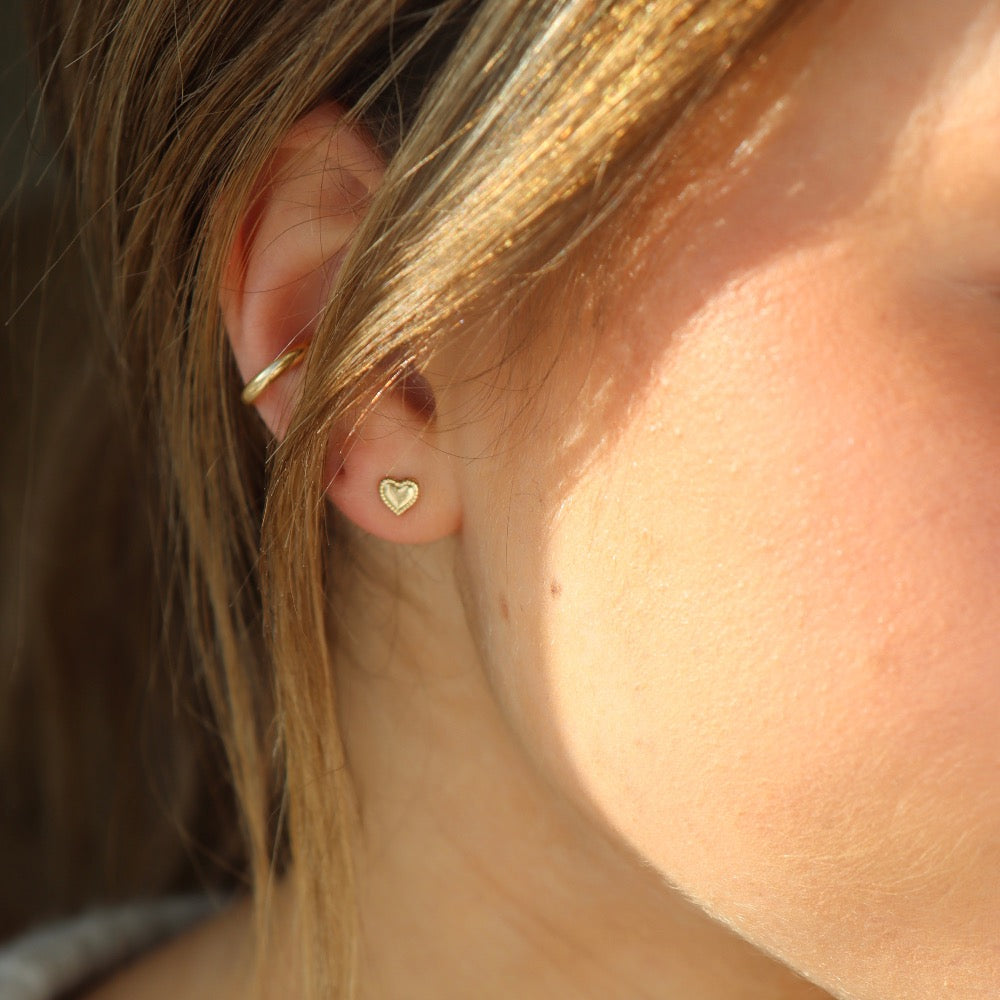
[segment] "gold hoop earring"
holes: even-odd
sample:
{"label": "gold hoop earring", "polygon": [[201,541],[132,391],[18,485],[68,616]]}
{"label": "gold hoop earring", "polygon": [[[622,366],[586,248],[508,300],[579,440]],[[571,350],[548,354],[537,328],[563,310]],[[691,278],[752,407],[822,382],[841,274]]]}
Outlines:
{"label": "gold hoop earring", "polygon": [[397,516],[401,516],[417,502],[419,495],[419,485],[412,479],[397,480],[387,477],[380,481],[378,489],[379,495],[383,502],[390,511]]}
{"label": "gold hoop earring", "polygon": [[249,405],[255,402],[267,387],[280,376],[301,362],[305,355],[306,347],[296,347],[287,350],[246,384],[243,389],[240,398],[243,403]]}

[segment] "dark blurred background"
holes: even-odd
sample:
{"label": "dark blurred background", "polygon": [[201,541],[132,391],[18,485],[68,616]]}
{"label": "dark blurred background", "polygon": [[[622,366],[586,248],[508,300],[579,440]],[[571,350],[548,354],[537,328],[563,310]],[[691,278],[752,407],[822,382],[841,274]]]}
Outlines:
{"label": "dark blurred background", "polygon": [[[59,721],[28,718],[38,698],[33,610],[41,583],[34,569],[41,527],[35,515],[48,502],[37,495],[42,479],[48,474],[38,456],[49,432],[40,418],[60,389],[38,363],[46,353],[85,350],[82,338],[65,333],[80,313],[81,267],[72,251],[50,266],[65,249],[65,227],[61,234],[56,227],[56,180],[38,143],[36,91],[28,53],[21,0],[0,0],[0,941],[28,923],[64,909],[57,886],[69,887],[62,861],[41,862],[54,857],[43,842],[47,825],[42,804],[46,780],[33,753],[36,739],[52,740],[47,728]],[[87,325],[76,323],[82,336]]]}
{"label": "dark blurred background", "polygon": [[154,524],[163,523],[160,484],[118,392],[111,340],[97,322],[77,239],[78,228],[37,113],[36,86],[22,19],[22,0],[0,0],[0,942],[28,926],[97,904],[173,892],[203,891],[211,884],[231,888],[242,867],[233,805],[184,636],[169,630],[154,565]]}
{"label": "dark blurred background", "polygon": [[27,70],[26,49],[22,25],[22,0],[0,0],[0,64],[3,68],[0,91],[0,134],[3,138],[3,145],[0,151],[0,174],[4,193],[9,193],[18,181],[24,157],[26,135],[19,125],[26,99],[31,93],[30,75]]}

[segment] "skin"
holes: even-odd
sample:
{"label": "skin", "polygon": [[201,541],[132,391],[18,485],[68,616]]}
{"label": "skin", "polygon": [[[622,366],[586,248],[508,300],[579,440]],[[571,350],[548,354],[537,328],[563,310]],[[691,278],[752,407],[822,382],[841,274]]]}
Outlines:
{"label": "skin", "polygon": [[[365,823],[358,873],[363,917],[364,997],[731,998],[984,999],[1000,992],[1000,597],[995,585],[1000,550],[1000,4],[992,0],[857,0],[828,22],[804,73],[793,72],[794,36],[773,60],[791,76],[771,132],[666,225],[654,204],[614,267],[594,331],[580,335],[553,322],[501,371],[502,394],[468,370],[464,351],[443,352],[427,375],[438,398],[437,436],[461,503],[462,531],[414,548],[365,538],[365,557],[388,586],[359,584],[344,611],[355,629],[340,672],[345,736]],[[101,996],[242,995],[248,913],[239,906],[110,984]],[[294,897],[280,889],[269,993],[295,997]]]}

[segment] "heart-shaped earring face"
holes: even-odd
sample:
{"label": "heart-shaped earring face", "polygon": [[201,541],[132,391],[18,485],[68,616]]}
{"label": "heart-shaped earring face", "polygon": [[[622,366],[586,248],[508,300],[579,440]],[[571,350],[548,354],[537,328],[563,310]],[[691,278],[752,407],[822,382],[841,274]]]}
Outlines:
{"label": "heart-shaped earring face", "polygon": [[398,516],[402,515],[416,503],[419,495],[419,487],[415,481],[408,479],[398,481],[391,478],[383,478],[379,484],[379,494],[382,500],[391,512]]}

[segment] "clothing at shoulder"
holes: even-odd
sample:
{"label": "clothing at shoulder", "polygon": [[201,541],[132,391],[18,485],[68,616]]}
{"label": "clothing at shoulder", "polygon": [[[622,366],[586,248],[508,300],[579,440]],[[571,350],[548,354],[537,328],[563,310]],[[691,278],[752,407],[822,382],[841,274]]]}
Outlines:
{"label": "clothing at shoulder", "polygon": [[216,909],[215,903],[204,897],[179,897],[90,912],[74,919],[43,927],[0,947],[0,1000],[56,1000],[84,987],[205,917]]}

